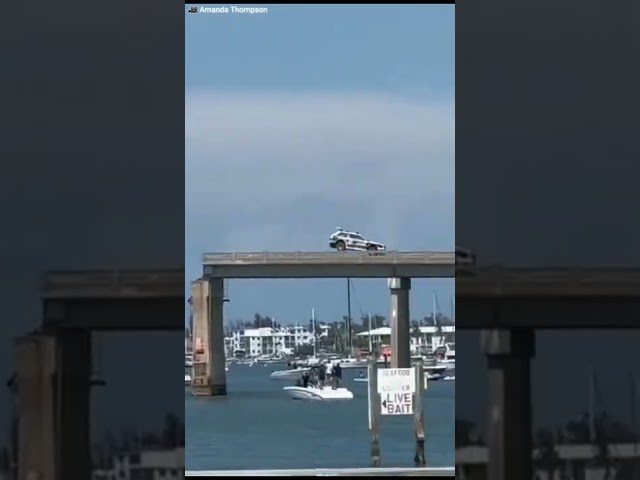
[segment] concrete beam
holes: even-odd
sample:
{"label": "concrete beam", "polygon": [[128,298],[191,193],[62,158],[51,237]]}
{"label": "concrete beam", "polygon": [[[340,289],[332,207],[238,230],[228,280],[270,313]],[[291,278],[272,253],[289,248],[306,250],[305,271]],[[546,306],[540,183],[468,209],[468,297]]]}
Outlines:
{"label": "concrete beam", "polygon": [[409,368],[411,365],[410,342],[410,325],[409,294],[411,286],[411,278],[390,278],[388,282],[391,293],[391,368]]}
{"label": "concrete beam", "polygon": [[194,328],[193,336],[194,340],[193,351],[194,357],[192,391],[193,395],[211,396],[226,395],[226,380],[223,323],[224,286],[222,279],[200,279],[193,282],[191,291]]}
{"label": "concrete beam", "polygon": [[373,255],[366,252],[258,252],[236,253],[212,253],[203,255],[203,272],[205,277],[230,278],[381,278],[398,277],[435,278],[454,277],[456,265],[454,252],[397,252],[393,251]]}
{"label": "concrete beam", "polygon": [[450,278],[455,276],[455,265],[374,265],[361,264],[329,265],[300,265],[246,265],[242,266],[220,265],[205,265],[203,270],[204,276],[231,279],[308,278],[381,278],[398,277],[421,278]]}
{"label": "concrete beam", "polygon": [[511,480],[517,478],[532,478],[532,469],[531,454],[532,450],[531,419],[530,361],[534,353],[534,334],[531,329],[521,330],[493,330],[483,331],[482,338],[484,352],[488,360],[489,405],[488,434],[488,468],[487,477],[496,480]]}
{"label": "concrete beam", "polygon": [[178,297],[143,299],[70,299],[65,300],[49,299],[45,300],[43,324],[48,327],[65,328],[78,328],[92,330],[184,330],[184,293]]}

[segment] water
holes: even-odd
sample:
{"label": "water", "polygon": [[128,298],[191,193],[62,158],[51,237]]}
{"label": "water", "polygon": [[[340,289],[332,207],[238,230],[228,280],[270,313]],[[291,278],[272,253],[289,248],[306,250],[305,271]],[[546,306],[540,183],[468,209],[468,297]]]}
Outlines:
{"label": "water", "polygon": [[[186,470],[319,468],[370,467],[370,437],[368,431],[367,384],[351,381],[359,370],[343,370],[344,384],[355,394],[353,400],[327,402],[290,399],[282,388],[295,382],[269,379],[271,371],[284,368],[279,365],[260,366],[231,365],[227,375],[229,396],[216,398],[192,397],[185,388],[186,445]],[[432,382],[424,395],[427,465],[435,467],[453,466],[455,462],[455,382]],[[412,416],[383,416],[380,435],[382,467],[412,467],[415,450]]]}

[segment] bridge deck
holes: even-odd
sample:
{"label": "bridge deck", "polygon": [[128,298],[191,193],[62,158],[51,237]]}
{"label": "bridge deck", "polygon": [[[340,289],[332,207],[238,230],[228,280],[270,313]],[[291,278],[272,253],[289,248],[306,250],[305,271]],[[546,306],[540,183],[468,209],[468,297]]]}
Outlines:
{"label": "bridge deck", "polygon": [[227,278],[388,278],[393,277],[436,278],[453,277],[455,273],[455,252],[434,252],[424,251],[408,252],[391,251],[374,253],[362,252],[257,252],[235,253],[207,253],[203,255],[204,275],[208,277]]}
{"label": "bridge deck", "polygon": [[455,264],[455,252],[407,251],[393,251],[372,253],[364,252],[274,252],[264,251],[262,252],[204,253],[203,258],[203,265],[281,265],[302,264],[317,265],[373,264],[377,265],[414,264],[447,264],[451,265]]}
{"label": "bridge deck", "polygon": [[433,468],[425,467],[423,468],[354,468],[332,469],[294,469],[272,470],[224,470],[202,471],[187,471],[185,476],[203,477],[212,476],[411,476],[434,477],[455,477],[455,467],[449,467]]}
{"label": "bridge deck", "polygon": [[456,295],[462,298],[469,297],[499,297],[504,298],[515,297],[560,298],[593,297],[640,298],[640,269],[618,269],[548,268],[511,268],[507,269],[491,268],[470,270],[469,275],[456,278]]}
{"label": "bridge deck", "polygon": [[84,271],[53,271],[45,273],[41,291],[43,298],[48,299],[116,298],[120,299],[149,298],[167,298],[184,297],[185,279],[184,270],[176,269],[154,271],[150,270],[106,270]]}

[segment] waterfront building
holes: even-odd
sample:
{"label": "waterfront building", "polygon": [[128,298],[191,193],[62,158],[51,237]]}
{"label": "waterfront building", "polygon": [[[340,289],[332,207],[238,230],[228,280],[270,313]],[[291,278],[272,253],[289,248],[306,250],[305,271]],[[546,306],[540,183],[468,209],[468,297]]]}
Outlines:
{"label": "waterfront building", "polygon": [[[455,326],[443,326],[439,327],[433,326],[420,326],[418,331],[411,334],[410,341],[410,349],[413,354],[428,354],[432,353],[439,347],[449,344],[455,343]],[[372,345],[376,347],[390,344],[391,340],[391,327],[381,327],[379,328],[357,334],[361,338],[367,338],[370,334],[372,338]]]}
{"label": "waterfront building", "polygon": [[315,335],[307,327],[299,326],[284,327],[278,329],[270,327],[254,328],[249,328],[232,332],[231,335],[225,338],[226,351],[228,356],[233,356],[239,352],[244,352],[245,356],[252,357],[291,354],[298,347],[305,345],[313,345],[317,338],[328,337],[330,327],[327,325],[318,325],[319,332]]}
{"label": "waterfront building", "polygon": [[[636,444],[623,443],[607,445],[607,455],[603,457],[599,448],[589,444],[563,444],[555,445],[553,456],[543,449],[535,448],[532,453],[534,476],[537,480],[559,480],[563,479],[604,480],[618,478],[638,478],[634,473],[640,465],[640,445]],[[486,446],[480,445],[471,445],[456,448],[456,478],[464,480],[487,480],[488,450]]]}
{"label": "waterfront building", "polygon": [[116,456],[112,459],[111,464],[108,468],[97,468],[92,471],[92,480],[177,480],[185,477],[185,466],[184,447],[176,449],[170,450],[147,450],[139,452],[134,452]]}

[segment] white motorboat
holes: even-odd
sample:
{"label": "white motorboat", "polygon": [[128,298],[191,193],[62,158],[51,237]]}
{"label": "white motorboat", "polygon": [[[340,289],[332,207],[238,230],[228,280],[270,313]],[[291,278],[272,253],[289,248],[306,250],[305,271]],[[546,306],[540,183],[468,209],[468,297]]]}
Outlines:
{"label": "white motorboat", "polygon": [[362,383],[366,383],[368,382],[368,378],[364,377],[366,378],[361,377],[357,377],[352,380],[355,382]]}
{"label": "white motorboat", "polygon": [[188,373],[185,373],[185,386],[190,385],[191,385],[192,378],[191,377]]}
{"label": "white motorboat", "polygon": [[287,386],[282,389],[287,392],[292,399],[313,400],[346,400],[353,399],[353,393],[344,387],[337,388],[335,389],[329,386],[323,387],[324,388],[317,387]]}
{"label": "white motorboat", "polygon": [[363,360],[352,358],[342,358],[331,362],[334,364],[339,363],[342,369],[346,369],[367,368],[368,366],[368,360]]}
{"label": "white motorboat", "polygon": [[270,379],[284,380],[299,379],[302,375],[302,374],[306,372],[310,372],[311,368],[309,367],[302,367],[298,368],[285,370],[275,371],[270,374]]}

